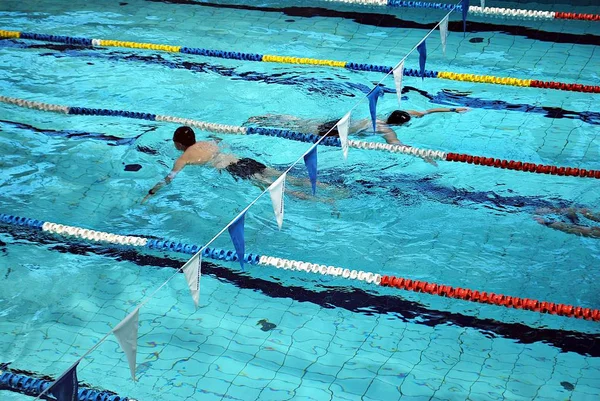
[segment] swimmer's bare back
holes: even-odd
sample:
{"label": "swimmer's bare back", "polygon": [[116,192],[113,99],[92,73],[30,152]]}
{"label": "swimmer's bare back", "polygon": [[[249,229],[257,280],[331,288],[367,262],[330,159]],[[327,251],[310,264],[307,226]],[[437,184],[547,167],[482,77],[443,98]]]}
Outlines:
{"label": "swimmer's bare back", "polygon": [[198,141],[193,145],[187,148],[183,154],[180,157],[178,161],[184,164],[203,164],[207,163],[216,157],[220,152],[218,145],[213,141]]}

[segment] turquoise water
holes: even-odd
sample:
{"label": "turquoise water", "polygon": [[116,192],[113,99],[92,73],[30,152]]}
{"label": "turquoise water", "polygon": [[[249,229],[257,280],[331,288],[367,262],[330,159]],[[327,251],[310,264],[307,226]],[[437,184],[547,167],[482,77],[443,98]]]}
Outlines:
{"label": "turquoise water", "polygon": [[[599,323],[445,299],[266,267],[248,267],[244,273],[232,262],[204,266],[199,310],[195,312],[183,277],[177,276],[140,311],[137,383],[132,383],[124,356],[112,336],[80,364],[78,375],[82,382],[140,400],[252,399],[419,400],[596,400],[600,389]],[[268,196],[258,202],[246,217],[246,251],[598,309],[598,239],[578,237],[544,227],[533,219],[536,209],[550,205],[598,208],[598,181],[530,174],[441,162],[437,168],[412,157],[351,149],[347,163],[336,148],[319,148],[320,179],[332,186],[310,201],[287,197],[284,230],[277,230]],[[189,167],[147,204],[139,203],[149,188],[168,172],[178,154],[169,140],[177,125],[119,118],[67,116],[0,104],[0,212],[115,233],[162,237],[189,243],[204,244],[261,192],[257,187],[204,167]],[[281,64],[246,62],[131,49],[59,47],[26,40],[1,40],[0,45],[0,94],[61,105],[134,110],[241,126],[250,117],[271,112],[327,120],[344,115],[382,74]],[[225,8],[212,3],[181,4],[137,1],[96,5],[83,2],[5,2],[0,18],[2,29],[393,65],[428,31],[401,22],[431,23],[443,17],[441,11],[363,8],[326,2],[253,4]],[[170,276],[186,259],[176,255],[104,247],[0,226],[0,363],[44,375],[58,376]],[[409,78],[403,107],[419,110],[448,104],[472,106],[470,113],[433,115],[396,130],[401,141],[418,147],[599,170],[598,95]],[[579,44],[600,37],[599,23],[576,21],[493,21],[466,36],[452,31],[444,58],[436,31],[428,42],[428,69],[600,85],[598,44]],[[284,169],[308,148],[307,144],[272,138],[220,136],[227,151]],[[598,13],[598,7],[523,3],[520,8]],[[369,26],[369,12],[395,15],[396,27]],[[378,105],[382,115],[397,107],[395,93],[387,93]],[[89,133],[132,139],[130,144],[75,135]],[[213,245],[231,249],[230,239],[224,234]],[[2,391],[2,399],[30,399],[22,395]],[[353,116],[367,117],[367,106],[363,102]],[[405,66],[417,69],[418,56],[412,55]],[[143,166],[138,172],[123,170],[129,163]],[[301,7],[329,9],[327,16],[309,17],[323,11]],[[505,33],[518,24],[521,35]],[[263,318],[276,327],[260,325]]]}

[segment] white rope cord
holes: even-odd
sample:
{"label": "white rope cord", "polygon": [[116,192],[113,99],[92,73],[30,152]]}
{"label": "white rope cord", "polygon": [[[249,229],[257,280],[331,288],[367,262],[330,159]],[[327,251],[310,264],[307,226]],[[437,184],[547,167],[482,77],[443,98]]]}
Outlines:
{"label": "white rope cord", "polygon": [[381,281],[381,275],[363,271],[351,270],[346,268],[331,266],[310,263],[306,262],[268,256],[262,255],[259,260],[259,265],[268,266],[273,266],[279,269],[301,271],[305,272],[344,278],[352,280],[358,280],[366,282],[366,283],[379,285]]}
{"label": "white rope cord", "polygon": [[387,6],[388,2],[387,0],[327,0],[325,1],[332,2],[339,2],[349,4],[355,4],[371,6]]}
{"label": "white rope cord", "polygon": [[395,153],[399,153],[437,160],[445,160],[446,156],[445,152],[402,145],[379,143],[359,141],[357,140],[349,140],[348,143],[349,147],[361,149],[377,150],[381,150]]}
{"label": "white rope cord", "polygon": [[530,19],[537,20],[547,20],[554,19],[556,13],[552,11],[542,11],[506,8],[490,7],[483,8],[478,6],[469,6],[469,14],[473,14],[475,16],[489,16],[504,19],[509,19],[526,20]]}
{"label": "white rope cord", "polygon": [[165,122],[176,123],[192,127],[196,127],[203,130],[208,131],[221,133],[234,134],[239,134],[244,135],[248,132],[246,127],[229,125],[219,124],[212,123],[170,116],[156,115],[155,121],[160,121]]}
{"label": "white rope cord", "polygon": [[65,106],[56,105],[39,102],[3,96],[0,96],[0,102],[16,105],[22,107],[47,111],[57,112],[61,113],[68,114],[69,110],[69,107]]}
{"label": "white rope cord", "polygon": [[49,222],[45,222],[42,227],[42,231],[65,236],[72,236],[98,242],[106,242],[114,244],[125,245],[138,246],[142,247],[146,245],[148,241],[148,239],[141,237],[116,235],[111,233],[96,231],[78,227],[70,226]]}

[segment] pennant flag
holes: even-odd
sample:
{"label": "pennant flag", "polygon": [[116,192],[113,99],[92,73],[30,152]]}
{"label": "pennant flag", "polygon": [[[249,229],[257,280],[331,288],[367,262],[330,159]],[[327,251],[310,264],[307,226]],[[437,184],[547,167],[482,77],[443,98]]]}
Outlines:
{"label": "pennant flag", "polygon": [[55,397],[57,401],[78,401],[78,381],[76,371],[79,361],[62,375],[58,380],[54,382],[48,390]]}
{"label": "pennant flag", "polygon": [[113,329],[113,333],[116,337],[121,347],[127,358],[131,374],[133,381],[136,381],[135,375],[136,367],[136,359],[137,343],[138,331],[139,311],[139,307],[138,307],[124,319]]}
{"label": "pennant flag", "polygon": [[446,41],[448,34],[448,15],[442,19],[439,26],[441,42],[442,44],[444,57],[446,54]]}
{"label": "pennant flag", "polygon": [[469,9],[469,0],[462,0],[462,12],[463,28],[464,36],[466,36],[466,20]]}
{"label": "pennant flag", "polygon": [[189,259],[183,267],[183,272],[189,287],[196,308],[198,308],[199,302],[199,293],[201,270],[201,251]]}
{"label": "pennant flag", "polygon": [[376,130],[376,105],[379,97],[383,96],[384,92],[378,84],[368,95],[369,103],[369,108],[373,127],[373,131],[375,134]]}
{"label": "pennant flag", "polygon": [[338,121],[337,126],[338,131],[344,158],[347,159],[348,151],[348,133],[350,120],[351,112],[348,112],[343,118]]}
{"label": "pennant flag", "polygon": [[315,145],[308,153],[304,155],[304,161],[307,168],[310,181],[312,185],[312,190],[313,196],[316,192],[317,170],[317,148]]}
{"label": "pennant flag", "polygon": [[485,0],[481,0],[481,5],[482,11],[485,7]]}
{"label": "pennant flag", "polygon": [[244,257],[245,249],[244,230],[244,226],[245,212],[240,216],[230,225],[228,229],[231,239],[236,251],[241,268],[244,270]]}
{"label": "pennant flag", "polygon": [[393,71],[393,75],[397,94],[398,102],[399,106],[401,102],[402,92],[402,85],[403,75],[404,65],[404,61],[402,61]]}
{"label": "pennant flag", "polygon": [[417,47],[419,54],[420,75],[424,80],[425,67],[427,56],[426,43],[426,39],[424,39]]}
{"label": "pennant flag", "polygon": [[274,212],[279,229],[281,230],[283,221],[284,213],[284,197],[285,185],[286,173],[285,173],[269,186],[269,190]]}

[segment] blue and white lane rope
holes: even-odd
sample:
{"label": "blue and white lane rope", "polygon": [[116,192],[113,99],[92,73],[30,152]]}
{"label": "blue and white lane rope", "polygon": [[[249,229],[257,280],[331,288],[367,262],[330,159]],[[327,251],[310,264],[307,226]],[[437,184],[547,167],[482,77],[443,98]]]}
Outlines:
{"label": "blue and white lane rope", "polygon": [[[542,313],[548,313],[573,318],[600,321],[600,310],[571,305],[543,301],[457,287],[399,277],[376,274],[369,272],[346,269],[339,267],[316,264],[262,255],[244,254],[245,259],[249,264],[256,265],[271,266],[288,270],[294,270],[355,280],[363,281],[369,284],[385,287],[392,287],[402,290],[425,293],[473,302],[527,310]],[[183,253],[194,253],[201,248],[196,245],[190,245],[172,241],[156,240],[148,240],[141,237],[117,235],[15,216],[0,214],[0,222],[34,228],[53,234],[73,236],[98,242],[105,242],[128,246],[137,246]],[[236,261],[237,257],[235,251],[205,247],[202,252],[203,256],[219,260]]]}
{"label": "blue and white lane rope", "polygon": [[[160,239],[149,239],[137,236],[125,236],[116,234],[60,224],[23,217],[16,216],[0,213],[0,222],[8,224],[27,227],[55,235],[79,238],[94,242],[137,247],[188,254],[195,254],[202,246]],[[259,255],[250,253],[244,255],[245,262],[253,265],[270,266],[286,270],[294,270],[355,280],[359,280],[371,284],[379,285],[381,281],[381,275],[365,271],[293,260],[265,255]],[[216,260],[239,261],[235,251],[216,248],[206,247],[202,253],[203,258],[210,258]]]}
{"label": "blue and white lane rope", "polygon": [[[6,371],[0,371],[0,390],[6,390],[34,397],[47,390],[53,382],[46,380],[22,374],[18,374]],[[79,387],[77,397],[77,401],[136,401],[135,399],[129,398],[99,390]]]}
{"label": "blue and white lane rope", "polygon": [[[319,135],[302,133],[288,130],[258,127],[247,127],[219,124],[185,118],[132,111],[64,106],[4,96],[0,96],[0,102],[37,110],[48,111],[71,115],[106,116],[114,116],[180,124],[210,132],[227,134],[248,135],[256,134],[266,136],[273,136],[302,142],[315,143],[321,139]],[[436,150],[400,145],[352,140],[348,140],[348,146],[352,148],[385,151],[393,153],[398,153],[436,160],[446,160],[446,152]],[[321,140],[320,144],[336,147],[341,147],[341,140],[336,137],[326,137]]]}

